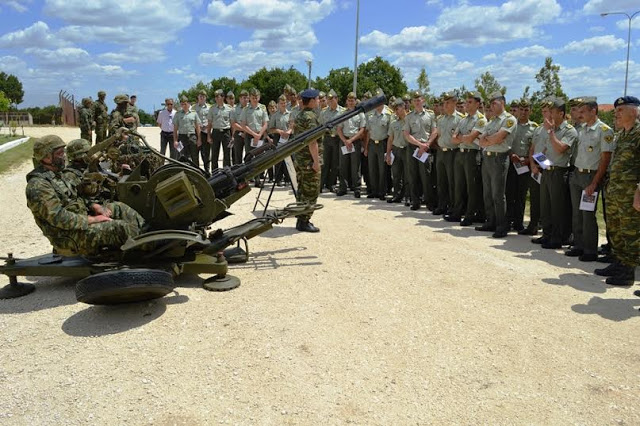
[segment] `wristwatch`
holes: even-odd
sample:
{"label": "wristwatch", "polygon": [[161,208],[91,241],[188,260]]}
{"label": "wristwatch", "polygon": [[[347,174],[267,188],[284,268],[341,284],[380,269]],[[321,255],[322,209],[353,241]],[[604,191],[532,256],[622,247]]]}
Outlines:
{"label": "wristwatch", "polygon": [[548,129],[547,132],[549,134],[550,134],[555,130],[551,129]]}

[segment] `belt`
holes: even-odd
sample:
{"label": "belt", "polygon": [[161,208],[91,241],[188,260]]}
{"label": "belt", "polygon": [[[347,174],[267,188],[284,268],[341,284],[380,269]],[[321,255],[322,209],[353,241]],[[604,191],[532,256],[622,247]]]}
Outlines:
{"label": "belt", "polygon": [[552,166],[549,166],[546,170],[551,171],[558,170],[560,171],[565,170],[569,167]]}
{"label": "belt", "polygon": [[505,155],[508,153],[504,152],[500,152],[484,151],[484,153],[488,156],[492,156]]}
{"label": "belt", "polygon": [[444,152],[454,151],[457,149],[451,148],[444,148],[444,147],[440,149]]}
{"label": "belt", "polygon": [[584,169],[580,168],[576,168],[576,169],[579,173],[583,173],[587,174],[589,173],[596,172],[596,170]]}
{"label": "belt", "polygon": [[161,129],[161,133],[164,134],[171,134],[172,136],[173,132],[174,131],[162,131]]}
{"label": "belt", "polygon": [[226,133],[230,131],[230,129],[229,128],[225,129],[214,129],[216,128],[212,129],[214,133],[215,132],[222,133]]}
{"label": "belt", "polygon": [[374,144],[378,144],[382,142],[386,142],[388,138],[384,138],[386,139],[376,140],[371,139],[372,142],[374,142]]}
{"label": "belt", "polygon": [[474,149],[464,148],[460,148],[459,151],[462,152],[475,152],[479,150]]}

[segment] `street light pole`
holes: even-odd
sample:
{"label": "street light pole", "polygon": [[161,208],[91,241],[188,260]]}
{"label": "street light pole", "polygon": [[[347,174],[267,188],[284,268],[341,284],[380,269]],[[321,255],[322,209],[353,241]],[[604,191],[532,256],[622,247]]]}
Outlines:
{"label": "street light pole", "polygon": [[312,60],[309,60],[309,59],[305,61],[307,63],[308,67],[308,89],[312,88],[311,87],[311,74]]}
{"label": "street light pole", "polygon": [[354,73],[353,84],[353,92],[357,94],[357,79],[358,57],[358,46],[359,24],[359,17],[360,1],[358,0],[357,1],[356,25],[355,50]]}
{"label": "street light pole", "polygon": [[627,49],[626,68],[625,77],[624,96],[628,95],[627,94],[628,77],[630,54],[631,30],[632,19],[640,13],[640,10],[630,15],[625,12],[609,12],[601,13],[601,16],[604,17],[610,15],[625,15],[628,19],[628,38]]}

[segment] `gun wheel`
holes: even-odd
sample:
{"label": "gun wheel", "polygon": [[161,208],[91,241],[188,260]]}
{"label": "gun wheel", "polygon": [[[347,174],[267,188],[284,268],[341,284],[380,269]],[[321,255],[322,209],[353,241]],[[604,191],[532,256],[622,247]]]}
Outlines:
{"label": "gun wheel", "polygon": [[109,305],[144,301],[162,297],[173,291],[175,285],[171,273],[160,270],[148,269],[129,269],[109,271],[89,276],[79,281],[76,285],[76,299],[81,302],[94,305]]}
{"label": "gun wheel", "polygon": [[214,275],[216,276],[205,279],[203,283],[203,288],[210,291],[215,291],[219,292],[224,291],[228,291],[237,288],[240,284],[240,279],[234,276],[228,275]]}

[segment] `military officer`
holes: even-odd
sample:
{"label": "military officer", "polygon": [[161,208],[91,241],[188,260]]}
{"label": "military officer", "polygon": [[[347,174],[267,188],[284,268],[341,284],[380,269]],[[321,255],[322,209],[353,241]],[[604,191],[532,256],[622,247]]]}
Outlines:
{"label": "military officer", "polygon": [[386,105],[383,104],[375,108],[368,117],[366,126],[369,139],[367,153],[370,184],[370,191],[367,196],[369,198],[378,198],[381,200],[386,200],[386,183],[385,154],[387,150],[387,141],[391,116],[386,110]]}
{"label": "military officer", "polygon": [[[321,172],[321,183],[322,187],[326,188],[331,192],[335,192],[334,186],[338,177],[340,169],[340,156],[341,158],[340,146],[341,140],[337,133],[337,128],[331,128],[329,132],[324,135],[323,142],[323,166]],[[345,108],[339,105],[339,101],[337,93],[332,88],[327,95],[327,106],[322,112],[320,116],[320,122],[324,124],[334,119],[345,111]]]}
{"label": "military officer", "polygon": [[203,167],[208,173],[210,170],[211,162],[214,162],[217,166],[217,158],[211,160],[211,143],[209,142],[208,123],[208,115],[210,106],[207,103],[207,94],[205,90],[199,90],[197,97],[197,104],[191,108],[197,114],[200,125],[200,131],[199,138],[202,143],[198,148],[203,163]]}
{"label": "military officer", "polygon": [[492,118],[485,127],[485,131],[481,135],[479,139],[479,146],[483,149],[482,168],[483,193],[486,219],[486,223],[474,229],[481,231],[493,231],[493,238],[501,238],[506,236],[509,230],[509,226],[506,216],[506,208],[505,191],[507,172],[509,165],[509,152],[511,148],[516,127],[516,118],[505,110],[505,97],[499,90],[489,96]]}
{"label": "military officer", "polygon": [[427,207],[435,207],[436,201],[433,191],[433,180],[428,168],[432,161],[429,157],[424,164],[413,156],[416,149],[418,156],[422,156],[429,148],[427,143],[435,123],[435,119],[434,114],[424,108],[424,99],[422,93],[418,90],[411,93],[413,109],[406,117],[403,131],[405,139],[412,146],[407,149],[413,150],[408,162],[409,174],[409,185],[411,193],[411,210],[415,210],[419,209],[422,198],[427,203]]}
{"label": "military officer", "polygon": [[184,156],[197,166],[199,166],[199,161],[198,150],[202,144],[201,138],[200,119],[198,115],[195,111],[190,110],[190,104],[187,96],[182,96],[180,100],[181,109],[176,114],[173,119],[174,129],[174,148],[179,149],[179,143],[182,143],[182,151],[179,153]]}
{"label": "military officer", "polygon": [[[295,166],[298,183],[297,201],[312,205],[316,204],[317,199],[320,192],[320,173],[322,158],[321,146],[316,139],[307,144],[309,145],[297,152],[295,156]],[[307,130],[317,127],[319,123],[315,110],[318,104],[318,91],[313,89],[308,89],[301,92],[302,108],[294,123],[294,130],[295,134],[299,134]],[[298,219],[296,229],[303,232],[319,232],[319,229],[312,224],[310,220],[312,213],[307,213],[297,216]]]}
{"label": "military officer", "polygon": [[482,102],[482,95],[475,90],[466,94],[465,110],[467,114],[458,124],[451,141],[459,147],[459,151],[456,155],[454,168],[455,182],[455,202],[452,216],[457,217],[465,216],[460,222],[460,226],[469,226],[480,219],[482,208],[482,183],[477,158],[479,154],[479,142],[478,138],[487,124],[486,118],[478,109]]}
{"label": "military officer", "polygon": [[81,132],[81,138],[86,140],[90,142],[92,141],[92,132],[94,124],[92,109],[92,102],[90,98],[83,98],[81,102],[82,106],[79,112],[79,125]]}
{"label": "military officer", "polygon": [[218,89],[214,92],[215,104],[209,108],[207,119],[207,134],[209,146],[211,146],[211,166],[212,170],[217,169],[219,165],[218,163],[220,151],[222,148],[223,156],[223,166],[227,167],[231,166],[231,150],[230,146],[231,140],[231,126],[230,117],[233,109],[228,105],[224,103],[224,93],[222,89]]}
{"label": "military officer", "polygon": [[430,150],[435,144],[436,139],[439,147],[439,151],[436,157],[437,184],[436,185],[438,193],[438,206],[433,212],[434,215],[445,215],[445,220],[453,222],[459,222],[462,218],[458,215],[453,214],[453,210],[455,199],[455,181],[454,170],[455,158],[459,147],[452,141],[452,137],[463,115],[456,110],[457,96],[454,92],[446,92],[441,95],[442,103],[442,113],[436,120],[435,130],[431,133],[428,144]]}
{"label": "military officer", "polygon": [[[635,278],[635,269],[640,261],[640,239],[637,234],[640,227],[640,212],[637,200],[640,180],[640,124],[639,117],[640,100],[633,96],[626,96],[618,98],[614,103],[616,128],[620,130],[615,139],[616,146],[611,160],[609,181],[606,188],[607,196],[607,226],[609,230],[612,252],[615,261],[606,268],[594,270],[596,274],[608,277],[606,283],[610,285],[623,286],[630,286],[634,284]],[[633,294],[640,295],[639,291]]]}
{"label": "military officer", "polygon": [[98,100],[93,103],[93,116],[95,123],[96,140],[96,144],[103,141],[107,137],[107,133],[109,124],[109,117],[108,108],[104,101],[107,94],[103,91],[98,91]]}
{"label": "military officer", "polygon": [[[538,124],[530,120],[530,104],[529,100],[522,98],[515,109],[518,113],[517,120],[518,120],[513,142],[510,158],[511,163],[508,169],[506,189],[507,217],[513,230],[519,232],[525,229],[523,224],[524,212],[526,205],[526,198],[531,179],[529,169],[529,153],[532,142],[533,133]],[[517,168],[523,169],[523,165],[527,167],[526,171],[518,171]]]}
{"label": "military officer", "polygon": [[410,155],[404,135],[404,131],[405,119],[407,115],[406,104],[402,98],[397,98],[392,105],[395,110],[395,120],[392,120],[389,126],[385,160],[392,167],[393,187],[393,197],[387,200],[388,203],[398,203],[402,202],[403,198],[408,195],[408,169],[407,164],[410,159]]}
{"label": "military officer", "polygon": [[64,255],[76,255],[89,256],[96,255],[105,248],[117,249],[129,238],[138,235],[144,223],[143,219],[132,209],[121,203],[106,204],[88,203],[78,195],[76,187],[61,174],[65,166],[65,144],[57,135],[46,135],[34,142],[33,158],[35,169],[28,174],[26,192],[27,204],[38,226],[49,240],[57,253]]}
{"label": "military officer", "polygon": [[581,97],[577,104],[577,110],[572,113],[580,116],[579,121],[585,124],[578,133],[578,139],[575,151],[574,169],[569,181],[572,205],[573,241],[573,247],[564,254],[568,256],[579,256],[580,261],[597,261],[598,227],[595,210],[591,211],[580,210],[580,203],[583,191],[587,196],[592,196],[596,191],[600,192],[615,145],[613,141],[613,130],[597,117],[598,106],[596,97]]}
{"label": "military officer", "polygon": [[[366,125],[366,119],[364,113],[360,113],[337,125],[337,133],[342,143],[340,147],[341,151],[345,147],[347,153],[341,152],[340,158],[339,189],[336,195],[341,196],[345,195],[347,191],[347,186],[354,191],[354,198],[360,198],[361,194],[360,157],[363,143],[361,139]],[[356,96],[354,92],[348,93],[346,102],[348,111],[354,110],[356,105]]]}
{"label": "military officer", "polygon": [[545,119],[543,126],[549,136],[544,151],[546,157],[552,164],[542,171],[541,184],[541,216],[543,228],[543,236],[533,241],[541,244],[544,249],[560,249],[566,236],[565,224],[566,216],[571,214],[566,208],[566,197],[568,192],[567,177],[571,156],[571,150],[577,140],[577,130],[566,121],[566,103],[564,99],[556,97],[551,97],[549,102],[550,110],[550,119]]}

